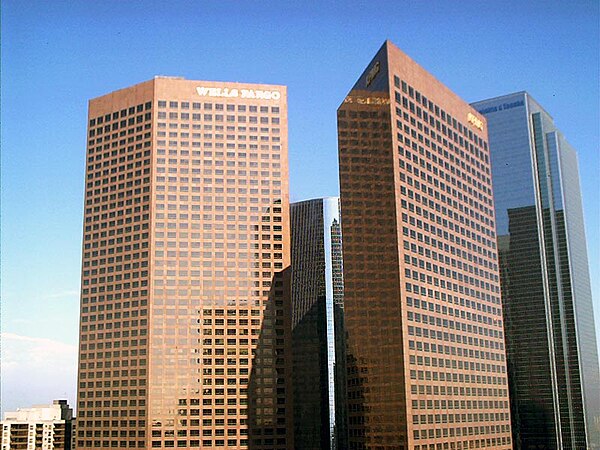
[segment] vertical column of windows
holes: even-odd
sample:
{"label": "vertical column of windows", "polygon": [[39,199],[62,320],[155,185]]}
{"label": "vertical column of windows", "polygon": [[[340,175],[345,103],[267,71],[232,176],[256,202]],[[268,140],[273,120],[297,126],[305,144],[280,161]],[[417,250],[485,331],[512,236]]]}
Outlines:
{"label": "vertical column of windows", "polygon": [[82,448],[125,447],[145,448],[147,357],[147,316],[149,261],[150,200],[152,127],[152,102],[147,102],[90,118],[87,157],[80,329],[77,446]]}
{"label": "vertical column of windows", "polygon": [[[283,244],[285,231],[282,210],[282,155],[279,107],[215,102],[158,100],[156,150],[153,274],[153,343],[150,417],[151,421],[152,447],[209,447],[246,448],[251,438],[249,417],[254,416],[264,423],[271,423],[269,436],[256,438],[266,448],[285,447],[285,400],[283,336]],[[261,405],[251,404],[257,396]]]}

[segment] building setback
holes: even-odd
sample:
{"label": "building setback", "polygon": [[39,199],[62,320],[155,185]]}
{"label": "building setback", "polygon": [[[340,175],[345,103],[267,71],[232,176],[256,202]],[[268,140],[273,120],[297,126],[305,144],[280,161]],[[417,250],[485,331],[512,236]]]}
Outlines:
{"label": "building setback", "polygon": [[290,250],[287,139],[287,99],[285,86],[194,81],[171,77],[160,77],[89,101],[89,109],[81,303],[77,449],[120,448],[170,448],[287,449],[293,446],[290,339],[289,284]]}
{"label": "building setback", "polygon": [[344,244],[345,320],[348,342],[349,449],[413,450],[485,448],[512,449],[509,404],[491,178],[485,118],[387,40],[338,108],[338,120],[342,229]]}
{"label": "building setback", "polygon": [[347,448],[347,436],[345,340],[343,322],[343,273],[341,228],[338,197],[331,197],[304,201],[291,204],[292,291],[292,322],[294,405],[294,437],[297,450],[342,450]]}
{"label": "building setback", "polygon": [[600,381],[581,196],[576,152],[567,142],[549,115],[526,91],[473,103],[474,107],[486,116],[488,122],[497,220],[496,224],[500,262],[514,439],[516,449],[575,449],[600,448]]}
{"label": "building setback", "polygon": [[55,400],[52,405],[40,405],[29,408],[20,408],[13,412],[6,412],[1,423],[2,431],[0,438],[0,450],[70,450],[74,448],[73,443],[74,419],[72,410],[68,405],[66,400]]}

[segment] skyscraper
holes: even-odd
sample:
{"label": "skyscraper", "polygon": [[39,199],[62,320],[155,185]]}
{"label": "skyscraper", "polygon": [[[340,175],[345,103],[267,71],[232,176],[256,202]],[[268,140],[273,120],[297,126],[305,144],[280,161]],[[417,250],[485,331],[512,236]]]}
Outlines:
{"label": "skyscraper", "polygon": [[289,289],[289,221],[286,88],[282,86],[194,81],[170,77],[157,78],[89,101],[89,109],[81,303],[77,443],[78,449],[119,448],[177,448],[286,449],[293,444],[292,430]]}
{"label": "skyscraper", "polygon": [[344,245],[344,301],[348,348],[349,449],[412,450],[486,448],[511,449],[510,418],[492,188],[485,118],[387,40],[375,56],[338,109],[338,120],[342,229]]}
{"label": "skyscraper", "polygon": [[576,153],[553,123],[551,116],[526,91],[473,103],[474,107],[487,117],[492,163],[502,287],[514,437],[517,449],[573,449],[600,448],[600,381],[580,188]]}
{"label": "skyscraper", "polygon": [[294,437],[297,450],[342,450],[347,448],[347,433],[345,341],[343,321],[343,273],[341,228],[338,197],[331,197],[291,203],[292,281],[292,324],[294,400]]}

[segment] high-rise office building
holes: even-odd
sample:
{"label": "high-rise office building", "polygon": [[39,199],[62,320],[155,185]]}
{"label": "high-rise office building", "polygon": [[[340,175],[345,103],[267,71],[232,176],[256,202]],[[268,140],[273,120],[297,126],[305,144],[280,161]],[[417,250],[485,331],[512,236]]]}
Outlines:
{"label": "high-rise office building", "polygon": [[28,408],[20,408],[13,412],[6,412],[1,423],[0,450],[73,450],[73,433],[74,423],[73,410],[68,405],[66,400],[55,400],[52,405],[39,405]]}
{"label": "high-rise office building", "polygon": [[347,437],[345,340],[343,321],[343,273],[341,228],[338,197],[329,197],[298,202],[291,205],[292,293],[292,322],[294,405],[294,437],[297,450],[342,450],[347,448]]}
{"label": "high-rise office building", "polygon": [[551,116],[525,91],[473,103],[474,107],[487,118],[492,161],[498,243],[500,263],[515,449],[573,449],[600,448],[600,382],[581,196],[576,153],[553,123]]}
{"label": "high-rise office building", "polygon": [[287,138],[287,102],[285,86],[195,81],[169,77],[160,77],[89,101],[89,108],[81,302],[77,448],[170,448],[288,449],[293,444],[290,341],[289,286],[290,255]]}
{"label": "high-rise office building", "polygon": [[487,448],[512,449],[510,418],[491,175],[485,118],[388,41],[371,61],[338,110],[341,205],[344,260],[344,306],[348,345],[349,449],[414,450]]}

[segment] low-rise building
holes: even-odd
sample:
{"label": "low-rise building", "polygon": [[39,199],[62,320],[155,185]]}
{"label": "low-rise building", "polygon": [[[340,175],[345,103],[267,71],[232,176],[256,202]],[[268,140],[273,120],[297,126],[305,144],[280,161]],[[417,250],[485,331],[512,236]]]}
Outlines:
{"label": "low-rise building", "polygon": [[19,408],[14,412],[5,412],[2,424],[2,432],[0,436],[0,450],[70,450],[74,448],[72,442],[74,422],[73,413],[66,400],[54,400],[53,405],[37,405],[30,408]]}

